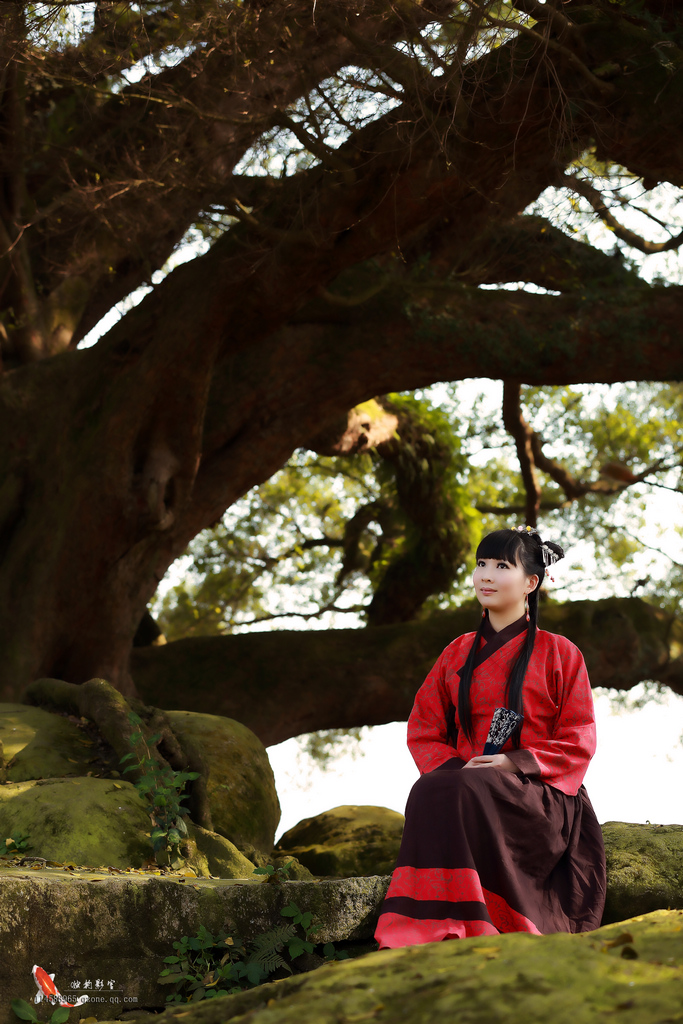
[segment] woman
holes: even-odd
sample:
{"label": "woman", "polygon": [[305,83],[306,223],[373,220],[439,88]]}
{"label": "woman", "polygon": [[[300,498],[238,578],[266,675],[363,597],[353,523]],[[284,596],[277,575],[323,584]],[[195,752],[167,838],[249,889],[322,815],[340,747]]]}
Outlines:
{"label": "woman", "polygon": [[[473,582],[483,613],[477,632],[463,635],[447,646],[418,692],[408,725],[408,745],[422,775],[410,792],[400,853],[375,934],[381,948],[500,932],[527,931],[535,934],[588,931],[600,925],[605,895],[605,859],[601,831],[582,782],[595,748],[595,723],[591,689],[581,652],[566,638],[537,629],[538,595],[547,567],[565,554],[558,545],[543,542],[535,529],[498,530],[484,538],[477,551]],[[482,755],[495,708],[505,707],[524,715],[522,723],[497,755]]]}

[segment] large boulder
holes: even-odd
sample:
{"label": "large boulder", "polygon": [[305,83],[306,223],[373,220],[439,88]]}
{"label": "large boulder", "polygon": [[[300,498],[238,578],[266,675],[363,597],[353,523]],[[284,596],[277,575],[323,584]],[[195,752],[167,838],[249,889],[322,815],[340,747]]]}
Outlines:
{"label": "large boulder", "polygon": [[661,908],[683,908],[683,825],[659,825],[616,822],[607,822],[602,827],[606,852],[608,885],[604,922],[618,921],[635,914],[642,914]]}
{"label": "large boulder", "polygon": [[283,854],[295,857],[317,876],[347,877],[391,874],[395,864],[404,825],[404,816],[388,808],[369,805],[344,805],[303,820],[282,836],[276,848]]}
{"label": "large boulder", "polygon": [[[149,854],[149,838],[139,840],[141,815],[148,833],[150,825],[142,804],[129,783],[120,781],[118,756],[101,741],[92,722],[21,704],[0,704],[0,781],[18,784],[43,780],[83,780],[82,794],[94,794],[94,803],[100,805],[86,835],[78,824],[74,825],[62,794],[75,791],[54,789],[49,796],[55,801],[51,815],[47,815],[48,798],[32,786],[10,791],[13,798],[21,792],[21,810],[17,802],[11,814],[0,812],[0,821],[29,821],[33,849],[60,851],[43,854],[48,858],[86,863],[134,866],[140,862],[140,842]],[[198,751],[206,767],[205,776],[212,821],[217,835],[202,830],[189,840],[200,873],[218,874],[222,877],[242,877],[246,871],[246,859],[235,851],[234,844],[254,852],[257,863],[271,852],[280,811],[273,775],[264,746],[247,727],[224,717],[178,711],[167,712],[173,729],[186,751]],[[115,792],[125,792],[132,801],[130,828],[110,830],[113,821],[120,821],[122,814],[110,799]],[[101,837],[111,831],[110,853],[104,856],[104,847],[95,830]],[[56,824],[61,807],[65,812],[63,828]],[[37,833],[40,821],[49,830],[45,835]],[[202,847],[205,852],[195,852],[195,846]],[[72,839],[73,851],[66,849]],[[3,803],[11,798],[4,793]]]}
{"label": "large boulder", "polygon": [[[127,782],[108,779],[82,777],[10,783],[0,786],[0,837],[9,836],[17,832],[28,836],[28,855],[51,862],[68,862],[96,867],[104,865],[116,868],[141,867],[153,857],[149,836],[151,824],[143,802],[133,785]],[[224,837],[190,826],[190,834],[182,851],[187,856],[187,864],[197,875],[242,878],[252,876],[254,866]]]}
{"label": "large boulder", "polygon": [[251,845],[262,851],[272,851],[275,832],[280,819],[280,808],[273,775],[265,747],[251,730],[232,719],[213,715],[181,711],[167,711],[167,715],[174,732],[185,749],[197,749],[203,756],[208,797],[214,830],[238,845]]}
{"label": "large boulder", "polygon": [[88,734],[69,718],[27,705],[6,703],[0,705],[0,737],[6,769],[6,779],[11,782],[85,775],[92,770],[92,762],[97,754],[95,744]]}

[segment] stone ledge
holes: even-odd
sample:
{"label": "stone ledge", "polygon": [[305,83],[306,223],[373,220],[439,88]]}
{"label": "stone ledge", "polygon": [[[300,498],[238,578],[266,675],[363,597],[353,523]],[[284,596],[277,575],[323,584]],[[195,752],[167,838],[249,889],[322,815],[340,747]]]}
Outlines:
{"label": "stone ledge", "polygon": [[[139,875],[115,876],[94,872],[70,874],[9,868],[0,873],[0,948],[12,954],[0,959],[0,1024],[16,1024],[9,1001],[17,996],[31,1001],[37,992],[31,973],[34,963],[55,974],[55,984],[64,995],[75,981],[91,981],[91,995],[101,997],[71,1011],[70,1023],[85,1017],[112,1018],[125,1009],[164,1007],[167,990],[155,983],[166,956],[173,952],[172,943],[181,936],[196,934],[201,923],[214,933],[223,928],[248,940],[282,920],[278,911],[293,900],[302,910],[310,910],[321,926],[317,941],[365,941],[372,938],[379,908],[390,879],[376,877],[274,884],[259,880],[189,879],[182,883],[175,878]],[[105,988],[111,979],[118,991],[111,993]],[[103,981],[104,991],[95,991],[96,980]]]}

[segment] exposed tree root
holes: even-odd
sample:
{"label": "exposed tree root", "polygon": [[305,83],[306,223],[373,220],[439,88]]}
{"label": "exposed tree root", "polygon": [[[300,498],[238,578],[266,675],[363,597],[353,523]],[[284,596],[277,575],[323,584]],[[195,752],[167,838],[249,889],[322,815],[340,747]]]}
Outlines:
{"label": "exposed tree root", "polygon": [[[74,714],[92,721],[119,759],[133,752],[136,760],[144,760],[148,751],[161,767],[174,771],[188,771],[199,772],[199,779],[187,784],[189,816],[195,824],[213,832],[213,827],[206,788],[206,771],[201,752],[194,743],[186,740],[181,743],[174,733],[166,715],[161,709],[149,707],[137,699],[128,700],[105,679],[92,679],[80,685],[72,684],[58,679],[42,678],[31,683],[24,692],[23,702],[53,711]],[[133,767],[128,774],[131,781],[135,782],[142,774],[138,767]],[[129,719],[132,711],[142,719],[143,724],[140,728]],[[132,738],[140,729],[147,743],[134,742]],[[159,734],[159,739],[153,744],[149,738]]]}

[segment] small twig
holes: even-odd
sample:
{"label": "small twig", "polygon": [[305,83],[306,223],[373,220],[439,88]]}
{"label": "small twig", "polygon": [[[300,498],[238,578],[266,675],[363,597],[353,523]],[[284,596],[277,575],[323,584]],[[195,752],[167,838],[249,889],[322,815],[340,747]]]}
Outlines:
{"label": "small twig", "polygon": [[672,556],[662,549],[653,545],[647,544],[638,537],[630,532],[627,528],[621,526],[620,530],[643,548],[663,556],[669,560],[676,567],[683,570],[683,563],[677,561]]}
{"label": "small twig", "polygon": [[300,122],[296,122],[285,113],[278,113],[273,119],[274,124],[290,131],[305,148],[313,155],[319,158],[324,165],[342,174],[345,184],[352,185],[356,182],[356,172],[347,162],[343,160],[337,152],[308,132]]}
{"label": "small twig", "polygon": [[615,86],[599,78],[588,68],[572,50],[553,39],[540,34],[533,29],[522,24],[494,18],[487,14],[485,18],[487,23],[507,30],[521,33],[531,38],[540,44],[562,55],[579,73],[582,77],[594,87],[598,89],[603,96],[616,96],[616,90]]}
{"label": "small twig", "polygon": [[651,242],[622,225],[614,216],[606,204],[602,193],[586,180],[575,175],[564,174],[560,180],[561,184],[585,198],[604,223],[611,228],[615,235],[630,246],[646,254],[653,254],[672,250],[678,248],[683,242],[683,232],[660,243]]}

